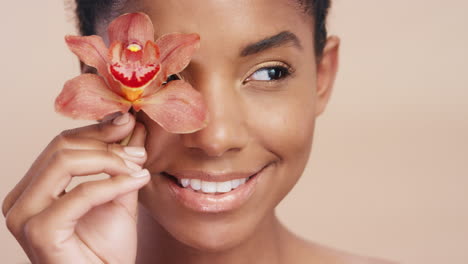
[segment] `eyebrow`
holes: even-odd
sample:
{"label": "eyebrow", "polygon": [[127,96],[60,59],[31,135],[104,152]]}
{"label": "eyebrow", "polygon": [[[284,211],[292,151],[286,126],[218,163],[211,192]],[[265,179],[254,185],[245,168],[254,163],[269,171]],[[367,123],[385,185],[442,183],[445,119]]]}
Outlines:
{"label": "eyebrow", "polygon": [[240,51],[240,57],[244,57],[258,53],[272,48],[281,46],[292,43],[297,49],[302,49],[302,46],[298,37],[293,33],[289,31],[283,31],[275,35],[265,38],[253,44],[249,44]]}

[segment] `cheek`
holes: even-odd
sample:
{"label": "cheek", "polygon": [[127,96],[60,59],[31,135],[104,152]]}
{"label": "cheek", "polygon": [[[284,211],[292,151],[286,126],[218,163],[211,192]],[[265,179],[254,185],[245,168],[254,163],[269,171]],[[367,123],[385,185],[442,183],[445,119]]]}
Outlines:
{"label": "cheek", "polygon": [[277,165],[274,174],[269,181],[269,190],[268,194],[272,205],[279,203],[293,187],[301,176],[308,161],[314,134],[315,118],[315,95],[313,85],[295,86],[290,85],[287,91],[275,94],[256,100],[256,103],[250,105],[249,116],[251,133],[264,149],[274,154],[278,159]]}
{"label": "cheek", "polygon": [[278,156],[282,160],[296,159],[302,156],[308,156],[309,151],[313,136],[315,119],[315,99],[314,88],[310,85],[290,86],[286,91],[277,92],[250,100],[248,113],[249,126],[251,133],[261,145]]}

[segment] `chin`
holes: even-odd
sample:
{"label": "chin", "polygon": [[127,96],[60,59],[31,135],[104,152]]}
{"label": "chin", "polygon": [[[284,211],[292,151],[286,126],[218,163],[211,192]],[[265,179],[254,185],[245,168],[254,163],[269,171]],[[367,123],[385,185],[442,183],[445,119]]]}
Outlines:
{"label": "chin", "polygon": [[182,226],[177,224],[173,225],[169,225],[164,227],[172,237],[187,247],[199,252],[215,253],[228,251],[243,243],[245,241],[254,233],[255,226],[247,223],[241,222],[233,223],[230,221],[221,221],[213,222],[209,221],[205,222],[201,222],[195,223],[191,223],[186,226]]}
{"label": "chin", "polygon": [[[266,184],[266,179],[272,178],[275,170],[274,165],[262,167],[250,175],[243,186],[224,194],[196,194],[183,192],[194,192],[190,190],[185,190],[169,175],[154,175],[154,180],[142,189],[139,194],[139,200],[153,220],[159,227],[158,233],[167,241],[171,241],[177,245],[190,249],[196,252],[209,252],[213,253],[227,251],[243,244],[251,238],[260,230],[268,228],[265,219],[271,219],[275,207],[279,199],[274,195],[275,191]],[[217,208],[210,203],[207,211],[198,205],[205,204],[205,197],[210,197],[224,206]],[[194,199],[198,203],[187,203],[186,199]],[[230,199],[237,202],[224,202],[224,199]],[[219,195],[220,198],[214,197]]]}

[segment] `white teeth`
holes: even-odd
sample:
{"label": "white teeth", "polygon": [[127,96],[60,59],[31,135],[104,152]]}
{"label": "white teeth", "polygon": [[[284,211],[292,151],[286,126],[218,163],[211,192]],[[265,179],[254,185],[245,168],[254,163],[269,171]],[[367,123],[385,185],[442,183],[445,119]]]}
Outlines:
{"label": "white teeth", "polygon": [[231,186],[233,189],[237,188],[240,184],[240,179],[236,179],[231,181]]}
{"label": "white teeth", "polygon": [[235,179],[230,181],[220,182],[214,182],[202,181],[198,179],[180,179],[179,182],[184,188],[188,188],[190,185],[190,188],[196,191],[200,191],[206,193],[225,193],[237,188],[241,185],[245,183],[249,178],[244,178],[242,179]]}
{"label": "white teeth", "polygon": [[216,191],[220,193],[225,193],[231,191],[232,187],[231,189],[231,181],[228,181],[224,182],[217,182],[216,185]]}
{"label": "white teeth", "polygon": [[181,180],[181,184],[184,188],[187,187],[190,183],[190,179],[183,179]]}
{"label": "white teeth", "polygon": [[217,183],[215,182],[210,182],[202,181],[201,184],[201,188],[204,193],[215,193],[217,190]]}
{"label": "white teeth", "polygon": [[201,180],[197,179],[191,179],[190,181],[190,185],[193,190],[200,190],[201,188]]}

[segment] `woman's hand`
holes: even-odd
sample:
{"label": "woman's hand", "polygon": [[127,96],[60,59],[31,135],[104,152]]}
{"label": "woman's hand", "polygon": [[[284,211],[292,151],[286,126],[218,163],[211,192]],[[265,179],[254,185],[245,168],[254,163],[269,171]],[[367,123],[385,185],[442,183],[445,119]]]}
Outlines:
{"label": "woman's hand", "polygon": [[[150,180],[149,171],[140,169],[147,157],[143,146],[146,134],[144,126],[136,122],[133,116],[127,113],[112,120],[63,132],[52,141],[40,155],[22,179],[6,197],[3,203],[3,210],[8,228],[18,241],[32,262],[39,263],[134,263],[136,255],[136,225],[138,190]],[[102,180],[83,182],[66,194],[65,190],[73,177],[91,175],[105,172],[110,178]],[[134,133],[127,147],[114,143],[125,138],[135,128]]]}

